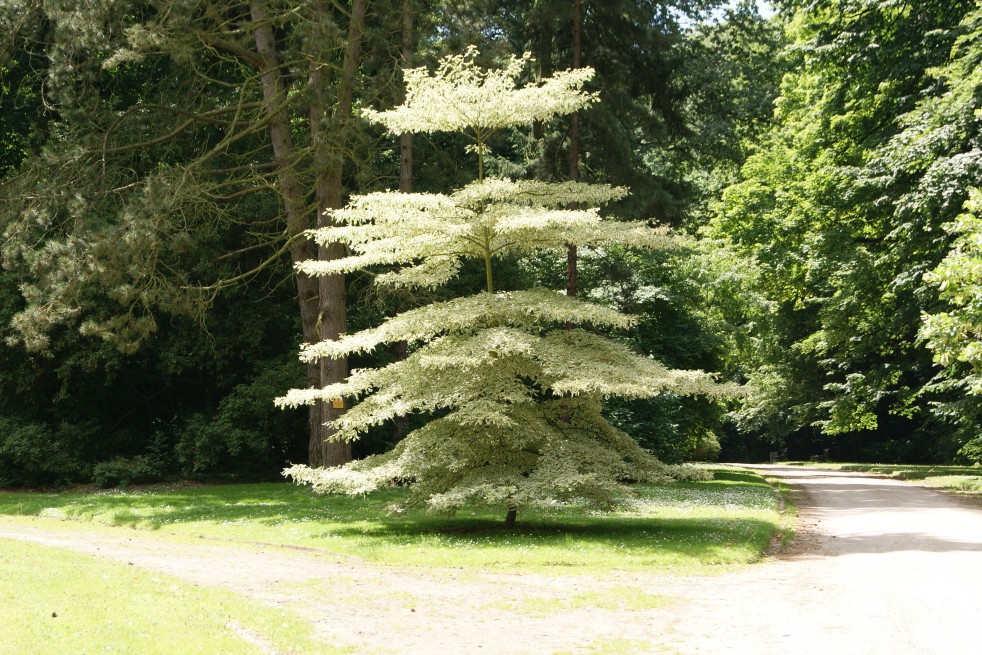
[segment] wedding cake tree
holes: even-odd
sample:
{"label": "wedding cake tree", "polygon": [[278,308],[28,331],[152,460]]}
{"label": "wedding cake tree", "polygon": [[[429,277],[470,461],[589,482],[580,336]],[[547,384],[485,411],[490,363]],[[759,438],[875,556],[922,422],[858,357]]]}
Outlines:
{"label": "wedding cake tree", "polygon": [[483,261],[486,281],[484,292],[402,312],[374,328],[304,347],[300,357],[307,362],[371,351],[382,344],[407,341],[411,352],[406,359],[375,369],[353,370],[346,381],[320,389],[293,390],[276,402],[289,407],[320,401],[352,404],[334,423],[336,439],[354,439],[371,426],[412,414],[428,419],[388,452],[327,470],[293,465],[284,474],[321,492],[360,494],[388,485],[407,484],[412,488],[407,502],[450,513],[466,502],[483,502],[502,507],[509,527],[522,507],[573,501],[606,506],[629,492],[625,480],[664,480],[698,473],[664,465],[601,416],[603,397],[645,398],[663,393],[721,395],[733,392],[702,371],[672,370],[588,329],[630,327],[630,316],[544,288],[495,292],[495,260],[545,252],[564,255],[569,244],[596,249],[614,244],[645,249],[671,247],[674,241],[665,228],[603,219],[597,207],[626,195],[626,189],[602,185],[485,178],[486,145],[497,130],[569,114],[597,100],[582,88],[594,73],[588,67],[566,71],[524,87],[516,83],[529,62],[528,56],[510,59],[502,69],[484,70],[475,63],[476,50],[445,58],[433,75],[422,68],[406,71],[406,102],[389,112],[364,111],[366,119],[382,124],[393,133],[453,131],[469,135],[478,164],[478,180],[451,194],[379,192],[353,198],[349,206],[333,213],[334,226],[311,232],[319,243],[344,243],[350,255],[335,261],[304,261],[299,269],[313,276],[367,269],[378,271],[374,283],[394,287],[436,288],[454,279],[465,259]]}

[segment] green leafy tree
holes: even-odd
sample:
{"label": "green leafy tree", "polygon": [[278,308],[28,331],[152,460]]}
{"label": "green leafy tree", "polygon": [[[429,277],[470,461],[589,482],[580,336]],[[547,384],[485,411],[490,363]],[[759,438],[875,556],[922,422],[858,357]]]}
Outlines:
{"label": "green leafy tree", "polygon": [[511,57],[502,69],[480,70],[474,51],[445,59],[432,76],[423,69],[407,71],[406,103],[388,112],[365,111],[365,115],[395,133],[448,131],[465,132],[478,159],[478,180],[451,194],[376,193],[355,198],[347,208],[331,213],[337,226],[316,231],[315,240],[347,244],[351,256],[333,261],[302,263],[305,273],[320,275],[384,266],[375,283],[399,288],[438,287],[453,281],[468,260],[484,263],[484,292],[405,311],[372,328],[304,348],[301,358],[308,360],[370,351],[382,344],[406,340],[412,349],[407,358],[381,368],[355,370],[346,381],[322,388],[295,390],[277,401],[282,406],[360,400],[334,422],[335,438],[351,440],[372,426],[405,414],[427,415],[428,420],[388,452],[333,469],[293,466],[284,473],[323,492],[363,493],[381,486],[412,482],[411,503],[423,503],[436,511],[451,511],[472,500],[506,508],[506,525],[513,526],[519,508],[577,499],[605,506],[627,490],[622,481],[662,479],[685,474],[661,463],[602,417],[602,400],[609,396],[640,398],[664,393],[721,395],[732,391],[701,371],[672,370],[582,327],[566,330],[566,325],[626,328],[633,321],[624,314],[543,288],[496,293],[495,262],[543,252],[565,253],[569,244],[598,249],[617,244],[634,248],[665,248],[674,242],[664,229],[604,220],[595,207],[624,196],[625,189],[573,182],[553,183],[485,178],[483,165],[490,136],[499,130],[577,111],[596,99],[581,88],[594,72],[589,67],[565,71],[523,87],[516,82],[529,60]]}
{"label": "green leafy tree", "polygon": [[979,419],[982,414],[982,195],[977,191],[972,194],[963,214],[944,228],[957,235],[951,250],[935,269],[925,276],[925,281],[937,287],[941,300],[947,304],[947,311],[924,315],[920,335],[934,355],[934,360],[943,370],[931,386],[931,391],[955,398],[939,404],[937,411],[961,428],[962,455],[976,462],[982,461],[982,437],[979,433]]}
{"label": "green leafy tree", "polygon": [[[202,323],[218,292],[257,279],[275,286],[290,274],[290,262],[340,256],[331,245],[320,248],[301,237],[329,207],[341,208],[346,190],[369,165],[355,145],[362,136],[352,112],[362,82],[370,78],[379,84],[366,93],[383,93],[395,70],[394,24],[401,8],[379,2],[379,12],[369,13],[367,0],[346,3],[308,2],[297,8],[276,2],[117,0],[53,3],[21,0],[0,5],[0,51],[20,53],[2,65],[3,109],[8,109],[7,89],[23,97],[22,104],[44,106],[43,140],[6,117],[0,125],[5,144],[0,165],[18,164],[17,171],[0,185],[3,266],[17,277],[24,301],[12,320],[9,337],[33,352],[50,353],[60,331],[73,330],[91,345],[103,339],[129,355],[156,337],[165,322],[193,315]],[[300,275],[293,279],[303,341],[315,342],[345,330],[347,282],[340,275],[313,279]],[[310,412],[309,459],[314,462],[340,462],[351,458],[343,443],[326,441],[323,424],[333,410],[315,405]],[[344,379],[346,362],[327,360],[307,370],[311,384]],[[10,75],[29,70],[20,86],[16,89]],[[20,140],[7,139],[10,124],[21,134]],[[372,74],[361,75],[364,59]]]}
{"label": "green leafy tree", "polygon": [[[740,168],[774,121],[774,102],[779,94],[781,78],[787,70],[781,51],[785,44],[784,25],[774,17],[764,19],[753,0],[744,0],[728,6],[721,20],[708,22],[696,26],[678,47],[683,62],[676,76],[683,102],[684,129],[673,148],[677,162],[674,167],[690,189],[685,201],[689,207],[686,223],[694,229],[703,226],[711,214],[707,207],[718,202],[724,188],[738,181]],[[648,156],[657,157],[659,153],[653,152]]]}
{"label": "green leafy tree", "polygon": [[[722,234],[761,271],[757,290],[774,304],[773,317],[764,324],[770,332],[765,367],[767,378],[754,402],[777,419],[771,426],[795,437],[801,456],[825,446],[845,457],[908,459],[946,456],[947,440],[930,428],[930,405],[921,391],[934,374],[930,355],[918,342],[919,317],[936,303],[934,292],[920,280],[943,257],[949,239],[939,227],[956,216],[978,174],[977,129],[971,90],[951,93],[942,71],[950,62],[955,44],[972,28],[964,20],[977,5],[973,1],[920,6],[852,0],[833,0],[796,7],[789,24],[791,72],[784,78],[776,108],[776,123],[742,168],[740,182],[726,189],[711,234]],[[761,411],[744,412],[760,425]]]}
{"label": "green leafy tree", "polygon": [[633,193],[617,203],[613,210],[631,217],[656,217],[673,225],[681,222],[694,191],[685,179],[684,161],[689,157],[690,108],[702,81],[695,78],[694,52],[686,46],[686,22],[696,20],[721,3],[716,0],[537,0],[533,2],[491,1],[500,24],[517,51],[528,50],[536,57],[539,77],[548,77],[556,67],[588,65],[596,71],[595,83],[604,100],[565,120],[534,124],[529,140],[522,142],[526,152],[533,153],[526,164],[537,178],[549,180],[569,179],[574,164],[578,180],[629,186]]}

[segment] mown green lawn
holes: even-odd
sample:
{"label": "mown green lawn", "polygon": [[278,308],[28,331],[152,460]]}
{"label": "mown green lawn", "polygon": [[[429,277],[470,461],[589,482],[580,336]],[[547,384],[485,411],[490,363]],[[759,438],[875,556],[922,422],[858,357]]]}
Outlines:
{"label": "mown green lawn", "polygon": [[[0,492],[0,655],[73,653],[225,653],[232,655],[276,652],[303,655],[332,655],[348,652],[318,638],[309,623],[290,610],[264,606],[229,591],[197,587],[165,575],[57,548],[44,547],[1,538],[4,525],[25,524],[63,533],[144,531],[145,536],[176,542],[208,540],[228,544],[230,558],[241,544],[256,543],[314,548],[359,561],[406,569],[425,567],[434,574],[445,568],[500,572],[596,575],[622,570],[643,570],[655,573],[701,573],[721,571],[758,560],[782,525],[777,495],[764,479],[752,471],[716,468],[713,481],[639,486],[637,495],[615,511],[601,513],[574,507],[522,513],[517,530],[504,530],[501,513],[474,506],[448,518],[418,512],[390,513],[387,506],[404,492],[395,490],[359,498],[319,496],[292,484],[181,487],[70,493]],[[562,597],[531,597],[491,607],[536,617],[586,606],[608,606],[622,612],[661,607],[670,600],[624,583],[607,586],[601,598],[594,590]],[[609,655],[650,651],[649,645],[609,639],[592,644],[586,652]]]}
{"label": "mown green lawn", "polygon": [[0,492],[0,520],[70,521],[153,530],[176,536],[309,547],[382,564],[442,567],[493,567],[497,570],[574,570],[578,573],[616,569],[694,571],[709,567],[757,561],[782,523],[775,493],[761,477],[749,471],[717,469],[713,481],[638,486],[638,495],[616,511],[601,513],[574,507],[521,513],[517,530],[502,529],[500,512],[478,507],[463,510],[453,517],[432,516],[422,511],[390,513],[387,506],[402,495],[402,490],[390,490],[359,498],[320,496],[292,484],[264,484],[82,493],[36,493]]}
{"label": "mown green lawn", "polygon": [[316,640],[311,626],[291,613],[255,603],[226,591],[198,588],[168,576],[59,549],[0,539],[0,655],[80,655],[112,653],[131,655],[171,655],[178,653],[261,655],[271,652],[319,655],[351,653]]}

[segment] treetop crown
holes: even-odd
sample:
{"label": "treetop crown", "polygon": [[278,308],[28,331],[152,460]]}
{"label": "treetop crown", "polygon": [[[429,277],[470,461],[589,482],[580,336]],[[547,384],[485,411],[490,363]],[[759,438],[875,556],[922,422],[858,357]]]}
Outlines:
{"label": "treetop crown", "polygon": [[472,132],[478,139],[499,129],[570,114],[597,100],[597,93],[582,91],[582,86],[594,76],[594,69],[587,67],[558,72],[545,80],[519,87],[518,80],[532,60],[528,53],[520,57],[509,57],[501,68],[487,70],[480,68],[476,62],[479,52],[473,45],[462,54],[444,58],[433,75],[424,67],[405,70],[406,98],[404,104],[391,110],[380,112],[370,108],[363,109],[362,115],[371,122],[382,124],[394,134],[441,131]]}

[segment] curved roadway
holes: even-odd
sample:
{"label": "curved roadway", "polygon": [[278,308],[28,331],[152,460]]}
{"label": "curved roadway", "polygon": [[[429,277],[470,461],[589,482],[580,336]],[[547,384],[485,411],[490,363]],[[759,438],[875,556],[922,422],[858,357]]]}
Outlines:
{"label": "curved roadway", "polygon": [[790,483],[800,491],[800,534],[787,554],[772,563],[717,580],[717,586],[710,579],[690,605],[695,615],[677,625],[682,638],[673,645],[681,653],[868,655],[976,655],[982,652],[982,510],[955,496],[894,480],[852,473],[792,467],[762,466],[754,468]]}

